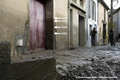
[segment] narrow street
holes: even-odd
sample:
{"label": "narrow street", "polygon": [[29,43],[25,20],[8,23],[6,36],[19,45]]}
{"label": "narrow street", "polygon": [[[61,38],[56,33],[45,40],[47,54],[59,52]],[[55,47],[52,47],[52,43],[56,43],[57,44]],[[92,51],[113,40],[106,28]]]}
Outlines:
{"label": "narrow street", "polygon": [[[1,26],[0,33],[0,80],[120,80],[120,0],[19,0],[0,0],[0,28]],[[114,45],[116,41],[116,46]]]}
{"label": "narrow street", "polygon": [[[80,80],[80,77],[85,77],[92,78],[93,76],[96,77],[104,77],[104,79],[98,79],[101,80],[108,80],[107,78],[112,77],[112,78],[108,79],[111,80],[120,80],[120,43],[117,43],[115,47],[112,47],[108,44],[109,45],[97,46],[90,48],[80,48],[71,50],[67,50],[51,51],[41,51],[37,50],[33,52],[28,56],[29,55],[20,56],[11,60],[15,61],[19,60],[21,61],[25,59],[26,60],[40,58],[50,57],[54,57],[56,60],[57,65],[56,63],[57,72],[61,75],[63,80]],[[96,80],[94,79],[89,79],[92,80]],[[82,78],[81,80],[83,80]]]}

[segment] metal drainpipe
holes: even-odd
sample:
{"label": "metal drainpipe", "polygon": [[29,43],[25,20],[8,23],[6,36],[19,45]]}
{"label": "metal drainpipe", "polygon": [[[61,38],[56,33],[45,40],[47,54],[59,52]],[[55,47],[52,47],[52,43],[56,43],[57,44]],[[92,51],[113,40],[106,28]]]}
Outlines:
{"label": "metal drainpipe", "polygon": [[68,47],[70,50],[70,21],[69,16],[70,18],[70,11],[69,13],[70,9],[69,11],[70,7],[70,6],[69,2],[70,4],[69,0],[68,1]]}

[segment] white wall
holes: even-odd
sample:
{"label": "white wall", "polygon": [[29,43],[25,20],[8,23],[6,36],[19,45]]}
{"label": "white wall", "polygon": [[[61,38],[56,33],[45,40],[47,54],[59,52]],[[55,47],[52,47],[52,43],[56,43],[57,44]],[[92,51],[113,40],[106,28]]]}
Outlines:
{"label": "white wall", "polygon": [[98,30],[99,32],[97,25],[97,0],[94,0],[94,1],[96,4],[96,21],[91,19],[90,17],[89,19],[89,1],[87,1],[87,6],[86,4],[87,8],[86,6],[87,10],[87,21],[88,21],[87,25],[88,33],[87,32],[88,36],[87,34],[88,39],[87,37],[86,47],[91,47],[91,42],[90,29],[90,25],[92,25],[91,29],[96,28],[97,32],[97,36],[96,34],[97,40],[96,40],[98,43]]}

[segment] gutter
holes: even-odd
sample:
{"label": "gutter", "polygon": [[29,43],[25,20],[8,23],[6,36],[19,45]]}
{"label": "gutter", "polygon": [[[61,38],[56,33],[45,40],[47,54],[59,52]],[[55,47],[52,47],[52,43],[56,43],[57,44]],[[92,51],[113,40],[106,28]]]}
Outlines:
{"label": "gutter", "polygon": [[98,0],[98,2],[100,2],[107,10],[111,10],[110,9],[107,5],[103,0]]}

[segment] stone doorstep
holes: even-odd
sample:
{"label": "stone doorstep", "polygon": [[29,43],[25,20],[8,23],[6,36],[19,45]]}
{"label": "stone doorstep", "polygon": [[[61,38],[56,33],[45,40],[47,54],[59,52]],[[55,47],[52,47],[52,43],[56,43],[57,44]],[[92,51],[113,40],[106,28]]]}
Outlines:
{"label": "stone doorstep", "polygon": [[[40,78],[41,76],[41,78],[46,75],[48,75],[48,74],[53,72],[56,71],[56,66],[55,68],[56,62],[54,58],[50,58],[48,59],[43,59],[37,60],[27,61],[23,62],[13,63],[11,69],[12,67],[13,74],[14,74],[16,75],[12,75],[14,79],[15,78],[18,76],[21,76],[21,74],[29,75],[29,77],[27,76],[25,76],[21,77],[23,80],[23,77],[26,79],[29,78],[27,79],[31,78],[33,78],[29,80],[33,80],[36,78],[34,77]],[[37,71],[35,70],[38,69]],[[32,73],[30,72],[33,71]],[[32,66],[34,67],[31,67]],[[32,69],[34,70],[31,70]],[[16,73],[18,74],[15,74]]]}
{"label": "stone doorstep", "polygon": [[[0,68],[2,71],[2,73],[0,72],[0,75],[1,73],[0,77],[1,75],[6,75],[1,77],[3,78],[0,79],[1,80],[8,80],[8,79],[11,75],[11,80],[15,79],[20,76],[21,76],[19,80],[25,80],[30,78],[30,80],[36,80],[36,78],[34,77],[40,78],[38,80],[41,78],[39,77],[44,78],[46,78],[43,80],[48,80],[50,77],[50,80],[58,80],[53,78],[56,78],[52,76],[55,76],[56,72],[56,66],[55,68],[56,62],[54,58],[48,58],[50,59],[46,58],[48,59],[43,59],[37,60],[33,59],[29,61],[20,62],[9,64],[11,63],[5,64],[0,64],[0,65],[4,66]],[[4,60],[5,62],[3,63],[6,63],[6,61]],[[36,69],[38,69],[37,71],[36,73]],[[21,74],[26,74],[24,75]],[[33,66],[35,67],[32,67]],[[31,72],[32,71],[34,72]],[[49,76],[46,76],[47,75]]]}

